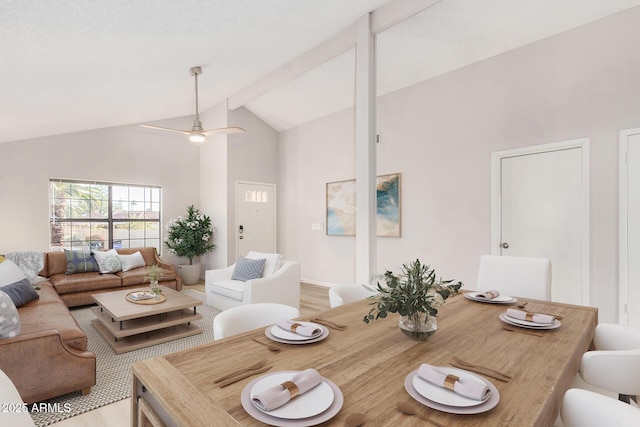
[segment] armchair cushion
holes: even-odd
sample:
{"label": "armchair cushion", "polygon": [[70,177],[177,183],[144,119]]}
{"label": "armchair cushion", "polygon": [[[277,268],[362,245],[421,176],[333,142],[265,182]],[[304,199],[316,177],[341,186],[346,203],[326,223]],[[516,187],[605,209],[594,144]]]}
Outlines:
{"label": "armchair cushion", "polygon": [[251,259],[239,256],[235,266],[235,268],[231,278],[233,280],[246,281],[262,277],[266,259],[265,258],[259,259]]}
{"label": "armchair cushion", "polygon": [[226,280],[209,284],[210,292],[211,292],[233,299],[239,301],[243,301],[243,297],[245,288],[245,282],[237,280]]}
{"label": "armchair cushion", "polygon": [[264,269],[260,277],[268,277],[274,274],[281,267],[282,261],[282,255],[278,253],[265,253],[250,251],[246,256],[246,258],[253,259],[265,259]]}

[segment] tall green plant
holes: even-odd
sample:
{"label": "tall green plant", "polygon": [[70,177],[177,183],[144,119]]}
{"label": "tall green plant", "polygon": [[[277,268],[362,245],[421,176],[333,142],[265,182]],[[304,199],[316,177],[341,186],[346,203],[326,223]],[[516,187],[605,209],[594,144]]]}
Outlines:
{"label": "tall green plant", "polygon": [[168,248],[168,252],[179,257],[189,258],[189,264],[193,264],[192,260],[194,257],[203,255],[211,251],[216,247],[210,241],[213,235],[213,228],[210,217],[202,213],[191,204],[187,209],[187,217],[180,216],[169,221],[165,227],[167,232],[164,242]]}
{"label": "tall green plant", "polygon": [[398,313],[403,316],[409,316],[417,325],[421,313],[427,313],[432,316],[437,316],[439,308],[449,296],[457,294],[463,285],[460,281],[454,284],[454,280],[448,280],[436,279],[435,269],[417,260],[408,264],[403,264],[400,275],[395,275],[390,271],[386,271],[384,278],[386,286],[381,285],[379,281],[375,289],[379,292],[370,298],[372,307],[363,320],[366,324],[376,319],[387,317],[388,313]]}

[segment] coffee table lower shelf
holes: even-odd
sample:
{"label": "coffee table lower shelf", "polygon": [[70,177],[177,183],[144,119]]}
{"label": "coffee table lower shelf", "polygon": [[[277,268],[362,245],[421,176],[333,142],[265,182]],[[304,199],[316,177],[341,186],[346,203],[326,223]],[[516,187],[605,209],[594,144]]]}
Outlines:
{"label": "coffee table lower shelf", "polygon": [[[116,337],[111,329],[105,326],[102,317],[106,317],[106,313],[101,313],[99,307],[93,307],[92,309],[98,318],[91,321],[92,325],[116,354],[120,354],[135,350],[202,333],[201,327],[193,323],[194,320],[202,319],[202,315],[199,313],[188,316],[188,320],[184,319],[179,323],[169,321],[163,325],[160,321],[155,328],[148,330],[148,326],[140,328],[144,331],[137,334],[120,337]],[[135,329],[135,323],[139,322],[143,324],[148,324],[148,319],[144,318],[127,320],[127,326]]]}

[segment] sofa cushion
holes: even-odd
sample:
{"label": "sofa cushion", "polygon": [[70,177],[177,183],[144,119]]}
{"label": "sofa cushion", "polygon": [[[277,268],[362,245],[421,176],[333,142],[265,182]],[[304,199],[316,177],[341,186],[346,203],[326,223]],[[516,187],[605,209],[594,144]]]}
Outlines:
{"label": "sofa cushion", "polygon": [[4,262],[0,263],[0,287],[8,285],[19,281],[26,278],[25,274],[15,263],[6,258]]}
{"label": "sofa cushion", "polygon": [[0,291],[0,338],[11,338],[20,334],[21,330],[21,324],[18,312],[11,298],[4,292]]}
{"label": "sofa cushion", "polygon": [[99,272],[99,268],[95,258],[91,255],[91,251],[79,250],[69,250],[65,249],[64,251],[67,262],[66,269],[66,274],[70,275],[73,274],[91,272]]}
{"label": "sofa cushion", "polygon": [[237,280],[228,280],[226,281],[222,281],[211,284],[208,285],[208,291],[225,296],[226,297],[241,301],[243,300],[244,289],[245,287],[245,282]]}
{"label": "sofa cushion", "polygon": [[97,263],[98,264],[100,273],[114,273],[122,270],[122,265],[118,254],[115,249],[111,249],[107,251],[95,251],[91,252]]}
{"label": "sofa cushion", "polygon": [[63,303],[57,304],[47,304],[36,306],[24,306],[19,309],[19,314],[22,327],[21,333],[24,334],[45,331],[54,329],[58,331],[63,342],[73,348],[84,351],[87,350],[87,339],[86,335],[78,325],[67,307]]}
{"label": "sofa cushion", "polygon": [[262,277],[265,262],[265,258],[259,259],[254,259],[244,258],[243,256],[239,256],[234,269],[231,279],[234,280],[246,281],[256,279]]}
{"label": "sofa cushion", "polygon": [[0,290],[7,294],[11,298],[14,303],[16,307],[20,307],[25,304],[29,302],[39,298],[38,294],[35,290],[33,286],[27,278],[8,285],[0,287]]}
{"label": "sofa cushion", "polygon": [[130,254],[126,255],[118,254],[119,259],[121,263],[121,271],[126,272],[136,268],[143,267],[146,265],[145,261],[140,251]]}
{"label": "sofa cushion", "polygon": [[117,276],[113,274],[101,274],[96,271],[91,273],[79,273],[71,275],[61,274],[51,276],[49,280],[58,294],[63,294],[95,290],[114,288],[119,288],[121,285],[121,279]]}
{"label": "sofa cushion", "polygon": [[246,256],[246,258],[255,259],[260,259],[264,258],[266,260],[263,272],[261,277],[268,277],[275,273],[280,267],[282,263],[282,255],[277,253],[265,253],[250,251]]}
{"label": "sofa cushion", "polygon": [[121,248],[116,251],[121,255],[127,255],[134,254],[139,251],[143,258],[146,265],[151,265],[157,263],[156,259],[157,251],[155,247],[144,247],[140,248]]}
{"label": "sofa cushion", "polygon": [[32,306],[36,306],[44,304],[56,303],[58,304],[62,303],[62,300],[49,281],[46,281],[38,283],[39,289],[35,291],[39,294],[39,298],[32,301],[24,305],[23,307]]}
{"label": "sofa cushion", "polygon": [[[129,286],[136,285],[149,284],[148,275],[148,266],[144,266],[146,267],[136,268],[129,271],[124,271],[116,273],[122,280],[122,286]],[[176,280],[178,274],[168,269],[160,267],[160,271],[161,275],[159,281],[160,285],[163,282]]]}

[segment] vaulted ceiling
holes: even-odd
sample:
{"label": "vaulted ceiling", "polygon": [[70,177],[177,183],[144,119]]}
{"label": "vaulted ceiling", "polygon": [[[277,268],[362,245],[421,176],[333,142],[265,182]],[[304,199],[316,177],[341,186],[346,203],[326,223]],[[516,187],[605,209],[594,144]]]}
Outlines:
{"label": "vaulted ceiling", "polygon": [[[197,64],[204,70],[199,82],[201,112],[258,84],[272,72],[289,67],[292,61],[351,26],[361,15],[389,4],[416,0],[65,0],[0,0],[0,143],[58,134],[193,115],[194,111],[193,79],[187,70]],[[639,5],[640,0],[433,0],[430,7],[377,35],[378,94],[387,93]],[[242,105],[280,132],[313,119],[353,105],[354,49],[350,49],[321,65],[264,93],[244,100]],[[184,128],[190,128],[190,118],[185,118]]]}

